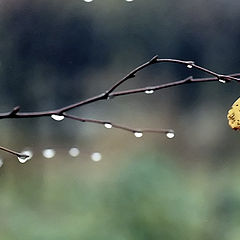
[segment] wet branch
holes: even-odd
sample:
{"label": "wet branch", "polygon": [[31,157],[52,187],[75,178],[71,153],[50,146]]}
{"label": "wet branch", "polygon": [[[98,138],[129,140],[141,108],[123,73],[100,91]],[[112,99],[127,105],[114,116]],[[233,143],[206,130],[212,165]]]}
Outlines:
{"label": "wet branch", "polygon": [[[11,111],[2,113],[0,113],[0,119],[23,118],[32,118],[47,117],[51,117],[56,120],[61,120],[65,117],[73,120],[98,124],[104,125],[107,128],[115,128],[134,133],[136,137],[141,137],[143,132],[150,133],[157,133],[172,134],[175,132],[171,129],[138,129],[132,128],[125,126],[120,125],[107,121],[92,119],[81,118],[77,116],[69,114],[67,112],[85,105],[93,103],[98,101],[105,100],[113,98],[120,96],[137,94],[138,93],[145,93],[150,94],[161,89],[173,87],[185,84],[207,82],[217,82],[225,83],[233,81],[240,82],[240,73],[237,73],[228,75],[220,74],[208,69],[201,66],[197,65],[192,61],[186,61],[174,59],[160,59],[157,55],[145,63],[137,67],[131,71],[121,79],[114,84],[104,92],[100,94],[90,98],[53,110],[48,111],[26,112],[21,112],[19,106],[14,107]],[[131,89],[122,91],[115,91],[118,87],[132,78],[136,77],[137,73],[150,66],[159,63],[171,63],[184,65],[190,69],[195,69],[208,74],[212,77],[204,78],[198,78],[188,77],[184,79],[178,81],[140,88]],[[0,146],[0,150],[10,153],[19,157],[28,157],[25,155]]]}
{"label": "wet branch", "polygon": [[75,120],[82,122],[85,122],[98,124],[102,125],[106,128],[114,128],[119,129],[130,132],[134,133],[135,135],[141,137],[143,133],[162,133],[166,134],[170,133],[174,133],[175,132],[171,129],[140,129],[132,128],[107,121],[93,119],[81,118],[77,116],[68,114],[67,113],[63,113],[63,116],[70,119]]}

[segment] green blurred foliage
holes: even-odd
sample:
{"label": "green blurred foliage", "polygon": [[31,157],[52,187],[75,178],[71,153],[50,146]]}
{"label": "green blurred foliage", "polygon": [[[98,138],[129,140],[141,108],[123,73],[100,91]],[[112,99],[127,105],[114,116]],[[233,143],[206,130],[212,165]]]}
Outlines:
{"label": "green blurred foliage", "polygon": [[240,192],[239,183],[239,164],[235,165],[235,170],[228,167],[210,173],[206,168],[191,168],[190,172],[187,165],[180,166],[167,156],[153,154],[149,155],[138,154],[133,157],[126,156],[122,158],[117,158],[118,166],[108,166],[108,172],[97,163],[85,165],[78,160],[64,164],[68,159],[60,157],[57,161],[51,160],[46,163],[43,176],[38,166],[33,172],[25,165],[17,171],[8,171],[4,168],[1,172],[0,190],[1,188],[0,203],[1,221],[0,228],[1,238],[5,240],[30,239],[87,239],[101,239],[126,240],[138,239],[201,240],[215,239],[224,240],[237,240],[239,233]]}
{"label": "green blurred foliage", "polygon": [[[94,171],[99,167],[93,166],[89,169],[88,174],[80,174],[76,172],[69,175],[69,166],[54,168],[55,163],[49,163],[53,168],[40,177],[37,168],[31,175],[24,167],[18,171],[17,176],[10,172],[5,172],[0,185],[1,190],[0,203],[1,218],[0,231],[2,239],[62,239],[142,239],[226,239],[230,240],[236,238],[228,236],[235,233],[235,227],[238,223],[238,218],[234,217],[240,209],[238,186],[233,184],[230,190],[221,186],[221,182],[213,184],[216,189],[212,189],[212,180],[221,177],[220,172],[213,177],[202,178],[207,173],[195,170],[195,174],[190,173],[177,165],[166,156],[156,155],[145,156],[141,154],[131,159],[117,159],[124,162],[117,167],[112,167],[108,173],[104,169],[104,175],[94,178]],[[234,223],[223,229],[215,229],[216,225],[221,226],[229,223],[229,218]],[[219,199],[212,198],[213,192],[215,196],[222,195]],[[228,181],[224,180],[226,185]],[[229,176],[228,172],[225,177]]]}

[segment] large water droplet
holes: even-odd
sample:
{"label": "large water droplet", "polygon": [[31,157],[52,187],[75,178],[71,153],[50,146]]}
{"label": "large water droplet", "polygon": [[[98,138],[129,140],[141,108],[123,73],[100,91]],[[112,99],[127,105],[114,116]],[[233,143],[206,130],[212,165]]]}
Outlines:
{"label": "large water droplet", "polygon": [[73,157],[77,157],[80,153],[80,150],[78,148],[74,147],[69,150],[69,155]]}
{"label": "large water droplet", "polygon": [[84,0],[84,2],[92,2],[94,0]]}
{"label": "large water droplet", "polygon": [[139,138],[143,136],[143,133],[141,132],[134,132],[135,137]]}
{"label": "large water droplet", "polygon": [[145,93],[148,94],[153,94],[154,92],[154,90],[146,90]]}
{"label": "large water droplet", "polygon": [[175,137],[175,136],[174,132],[168,132],[167,134],[166,132],[166,137],[170,139]]}
{"label": "large water droplet", "polygon": [[191,69],[193,67],[192,64],[188,64],[187,67],[187,68]]}
{"label": "large water droplet", "polygon": [[92,154],[91,157],[92,161],[97,162],[101,160],[102,159],[102,155],[98,152],[96,152]]}
{"label": "large water droplet", "polygon": [[124,0],[127,2],[133,2],[135,0]]}
{"label": "large water droplet", "polygon": [[110,129],[113,127],[111,123],[105,123],[104,126],[105,128]]}
{"label": "large water droplet", "polygon": [[53,149],[46,149],[42,151],[42,153],[44,157],[49,159],[54,157],[55,155],[55,150]]}
{"label": "large water droplet", "polygon": [[51,118],[57,121],[60,121],[64,119],[64,116],[60,115],[53,114],[52,113]]}
{"label": "large water droplet", "polygon": [[2,167],[4,162],[3,163],[3,159],[0,158],[0,169]]}
{"label": "large water droplet", "polygon": [[20,163],[24,163],[31,159],[33,155],[33,152],[30,150],[25,150],[21,152],[22,156],[18,156],[18,159]]}
{"label": "large water droplet", "polygon": [[27,156],[22,155],[24,156],[18,156],[18,160],[20,163],[24,163],[28,161],[29,157],[30,156],[25,155]]}

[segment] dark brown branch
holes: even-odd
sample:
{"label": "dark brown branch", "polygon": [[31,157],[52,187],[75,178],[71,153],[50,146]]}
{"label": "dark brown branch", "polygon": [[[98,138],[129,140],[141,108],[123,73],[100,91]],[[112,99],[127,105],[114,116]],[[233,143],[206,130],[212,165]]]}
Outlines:
{"label": "dark brown branch", "polygon": [[[124,77],[116,83],[106,91],[100,94],[82,101],[57,109],[49,111],[27,112],[20,112],[20,107],[18,106],[12,109],[10,112],[0,113],[0,119],[11,118],[31,118],[51,116],[62,116],[73,119],[79,121],[86,122],[90,122],[98,124],[106,124],[105,121],[89,119],[85,119],[72,115],[66,114],[66,112],[84,105],[90,104],[101,100],[105,100],[113,97],[134,94],[142,92],[151,93],[158,90],[191,83],[210,82],[219,81],[223,83],[233,81],[239,82],[240,80],[238,77],[240,77],[240,73],[228,75],[219,74],[203,67],[197,65],[192,61],[186,61],[174,59],[159,59],[158,56],[154,56],[151,60],[137,67],[131,71]],[[160,63],[173,63],[186,65],[189,69],[194,68],[199,70],[199,71],[207,73],[213,76],[208,78],[195,78],[189,77],[185,79],[177,81],[154,86],[150,86],[142,88],[133,89],[122,91],[115,91],[118,87],[128,80],[135,77],[137,73],[144,69],[153,64]],[[145,129],[134,129],[127,127],[107,122],[113,126],[111,127],[117,128],[135,133],[138,132],[146,132],[171,133],[172,130],[165,129],[161,130]],[[0,151],[1,150],[8,152],[17,156],[21,158],[25,158],[29,156],[7,149],[3,147],[0,147]]]}
{"label": "dark brown branch", "polygon": [[[101,94],[97,96],[65,107],[58,109],[49,111],[31,112],[15,112],[11,111],[6,113],[1,113],[0,115],[0,119],[9,118],[27,118],[44,117],[54,115],[52,114],[59,115],[63,115],[63,113],[71,110],[80,106],[95,102],[104,99],[102,98],[103,94]],[[151,90],[156,91],[161,89],[166,88],[177,86],[185,84],[193,83],[210,82],[214,82],[219,81],[219,78],[215,77],[203,78],[196,78],[188,77],[188,78],[181,80],[154,86],[150,86],[142,88],[133,89],[121,91],[114,92],[109,94],[109,98],[118,96],[134,94],[144,92]],[[239,82],[240,82],[240,79],[239,79],[235,77],[240,77],[240,73],[234,73],[236,74],[224,75],[224,78],[229,79],[230,82],[233,78],[233,80]]]}
{"label": "dark brown branch", "polygon": [[[5,113],[0,113],[0,119],[7,118],[29,118],[50,116],[54,114],[57,115],[62,115],[63,113],[79,107],[85,105],[102,100],[105,100],[109,98],[118,96],[122,95],[133,94],[149,90],[153,90],[155,91],[164,88],[176,86],[188,83],[201,82],[207,82],[223,80],[226,81],[231,81],[233,80],[239,82],[240,79],[235,77],[240,76],[240,74],[225,75],[216,73],[212,71],[197,65],[192,61],[186,61],[174,59],[158,59],[158,56],[154,56],[151,60],[141,65],[130,72],[124,77],[105,92],[95,96],[79,102],[57,109],[49,111],[29,112],[19,112],[19,107],[14,108],[12,111]],[[159,63],[163,63],[165,62],[181,64],[185,65],[191,68],[195,68],[201,71],[212,75],[214,78],[205,78],[189,79],[189,78],[182,80],[170,83],[163,84],[155,86],[129,90],[116,92],[113,92],[116,88],[125,82],[129,79],[134,77],[138,72],[149,66],[153,64]]]}
{"label": "dark brown branch", "polygon": [[0,150],[1,150],[14,155],[18,157],[18,158],[25,159],[29,157],[30,156],[14,151],[4,147],[0,146]]}
{"label": "dark brown branch", "polygon": [[[139,93],[142,93],[150,90],[155,91],[162,89],[167,88],[173,87],[185,84],[193,83],[214,82],[219,81],[219,79],[215,77],[205,78],[196,78],[188,77],[188,78],[181,80],[173,82],[163,84],[154,86],[152,86],[141,88],[127,90],[114,92],[109,95],[109,97],[115,97],[119,96],[128,95]],[[236,74],[232,74],[227,76],[228,78],[229,79],[233,77],[234,77],[234,79],[234,81],[236,81],[240,82],[240,79],[236,78],[235,77],[240,77],[240,73]],[[238,80],[235,80],[236,79]]]}

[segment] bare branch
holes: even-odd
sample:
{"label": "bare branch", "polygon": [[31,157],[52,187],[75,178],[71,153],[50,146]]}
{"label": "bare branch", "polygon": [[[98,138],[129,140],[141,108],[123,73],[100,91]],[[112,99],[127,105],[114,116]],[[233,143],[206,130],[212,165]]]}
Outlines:
{"label": "bare branch", "polygon": [[4,147],[0,146],[0,150],[7,152],[16,156],[19,158],[24,159],[30,157],[28,155],[17,152]]}
{"label": "bare branch", "polygon": [[81,118],[77,116],[68,114],[67,113],[63,113],[63,116],[70,119],[76,120],[81,122],[85,122],[99,124],[104,126],[107,128],[113,128],[120,129],[126,131],[131,132],[135,134],[136,133],[161,133],[165,134],[169,133],[173,133],[175,132],[171,129],[139,129],[131,128],[129,127],[116,124],[109,121],[98,120],[94,119]]}
{"label": "bare branch", "polygon": [[[133,94],[144,92],[149,94],[162,89],[167,88],[173,87],[185,84],[205,82],[213,82],[218,81],[223,83],[233,81],[240,82],[240,73],[238,73],[227,75],[217,73],[212,71],[208,69],[195,64],[193,61],[186,61],[174,59],[159,59],[157,55],[152,58],[152,59],[130,71],[127,75],[120,80],[115,83],[114,85],[104,92],[100,94],[90,98],[53,110],[48,111],[28,112],[20,112],[20,107],[18,106],[13,108],[10,112],[0,113],[0,119],[13,118],[27,118],[48,117],[52,116],[56,120],[57,117],[60,120],[64,118],[64,117],[83,122],[89,122],[99,124],[110,127],[110,126],[116,128],[131,132],[133,132],[137,137],[141,137],[143,132],[173,134],[173,130],[169,129],[153,130],[155,129],[135,129],[100,120],[80,118],[76,116],[68,114],[66,112],[88,104],[102,100],[106,100],[114,97]],[[165,63],[171,63],[182,64],[190,69],[194,68],[200,71],[211,75],[213,77],[203,78],[197,78],[189,77],[182,80],[177,81],[153,86],[148,86],[143,88],[139,88],[121,91],[115,91],[118,87],[128,80],[135,77],[137,73],[151,65],[158,63]],[[13,154],[20,158],[27,158],[28,156],[11,150],[0,146],[0,150]]]}
{"label": "bare branch", "polygon": [[[128,95],[132,94],[141,93],[152,90],[153,91],[161,90],[161,89],[173,87],[185,84],[193,83],[214,82],[219,81],[219,79],[215,77],[205,78],[192,78],[192,76],[189,77],[185,79],[173,82],[163,84],[154,86],[152,86],[141,88],[127,90],[114,92],[109,95],[109,97],[115,97],[119,96]],[[234,78],[234,81],[240,82],[240,79],[234,77],[240,77],[240,73],[236,73],[238,74],[231,74],[227,76],[226,75],[227,79]],[[227,80],[230,81],[232,80]]]}

